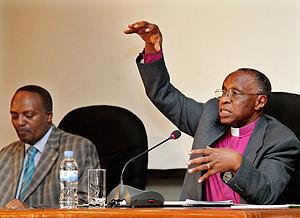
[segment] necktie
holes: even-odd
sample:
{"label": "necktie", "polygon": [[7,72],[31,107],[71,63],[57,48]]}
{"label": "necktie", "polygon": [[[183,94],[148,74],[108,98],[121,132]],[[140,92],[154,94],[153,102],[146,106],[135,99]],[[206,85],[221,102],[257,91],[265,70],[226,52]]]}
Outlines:
{"label": "necktie", "polygon": [[24,197],[27,192],[28,189],[32,179],[34,173],[35,167],[34,162],[34,158],[38,151],[34,146],[32,146],[28,149],[27,154],[27,159],[23,176],[22,184],[19,198],[20,200],[24,200]]}

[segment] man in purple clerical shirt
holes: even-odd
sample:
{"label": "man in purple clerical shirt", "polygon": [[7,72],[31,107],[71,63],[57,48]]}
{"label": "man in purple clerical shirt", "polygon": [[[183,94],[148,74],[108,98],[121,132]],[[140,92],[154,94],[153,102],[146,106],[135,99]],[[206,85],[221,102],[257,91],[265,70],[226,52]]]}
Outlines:
{"label": "man in purple clerical shirt", "polygon": [[214,201],[231,200],[235,203],[271,204],[279,202],[293,172],[297,158],[300,152],[300,143],[292,131],[275,119],[263,113],[271,93],[271,85],[269,79],[262,73],[252,68],[241,68],[231,73],[226,77],[220,90],[215,90],[216,97],[205,103],[201,103],[185,96],[171,84],[169,76],[164,60],[162,50],[162,35],[157,25],[144,21],[129,24],[124,32],[128,34],[137,33],[145,42],[144,50],[137,58],[137,63],[148,97],[161,112],[181,130],[194,138],[190,159],[187,163],[188,168],[183,185],[181,200],[189,199]]}

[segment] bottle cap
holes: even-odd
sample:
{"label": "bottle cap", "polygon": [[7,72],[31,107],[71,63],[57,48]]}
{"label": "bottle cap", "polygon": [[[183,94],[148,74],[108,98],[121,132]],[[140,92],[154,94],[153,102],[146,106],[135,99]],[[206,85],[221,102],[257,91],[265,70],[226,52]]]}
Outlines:
{"label": "bottle cap", "polygon": [[64,151],[64,157],[73,157],[74,156],[74,152],[72,151]]}

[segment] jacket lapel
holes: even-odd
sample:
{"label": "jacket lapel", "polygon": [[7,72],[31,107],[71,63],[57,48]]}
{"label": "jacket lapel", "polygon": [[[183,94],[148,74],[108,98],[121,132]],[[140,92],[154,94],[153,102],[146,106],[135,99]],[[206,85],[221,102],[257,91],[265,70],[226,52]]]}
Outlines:
{"label": "jacket lapel", "polygon": [[[263,140],[265,132],[267,127],[267,123],[266,119],[264,115],[262,115],[258,122],[256,127],[254,130],[248,143],[245,151],[243,156],[246,157],[249,162],[253,164],[257,156],[257,151],[261,148],[263,144]],[[242,198],[240,198],[240,203],[242,204],[246,204],[247,202]]]}
{"label": "jacket lapel", "polygon": [[261,116],[253,133],[252,134],[245,151],[244,154],[248,161],[253,164],[257,156],[257,152],[261,147],[263,144],[263,140],[264,136],[267,126],[267,122],[265,116],[263,116],[265,115]]}
{"label": "jacket lapel", "polygon": [[59,130],[55,127],[53,125],[53,129],[46,144],[43,152],[36,168],[29,188],[24,200],[26,200],[31,194],[40,184],[47,175],[48,173],[51,169],[53,165],[56,161],[59,156],[59,152],[57,151],[59,148],[59,135],[60,137]]}
{"label": "jacket lapel", "polygon": [[192,146],[193,149],[206,148],[206,146],[210,146],[218,139],[227,132],[228,128],[220,123],[218,115],[216,115],[213,121],[214,122],[206,122],[206,121],[199,125],[195,135],[194,137],[193,148]]}
{"label": "jacket lapel", "polygon": [[[12,167],[12,185],[11,187],[12,189],[10,193],[13,193],[13,198],[15,198],[19,182],[23,164],[25,153],[25,144],[22,142],[17,142],[19,143],[15,146],[16,148],[14,152],[14,156],[13,156],[11,165]],[[9,200],[11,200],[10,198]]]}

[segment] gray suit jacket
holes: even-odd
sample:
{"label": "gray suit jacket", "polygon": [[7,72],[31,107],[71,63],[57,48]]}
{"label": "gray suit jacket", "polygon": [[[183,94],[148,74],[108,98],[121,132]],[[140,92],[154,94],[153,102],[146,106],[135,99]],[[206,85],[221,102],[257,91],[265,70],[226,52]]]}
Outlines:
{"label": "gray suit jacket", "polygon": [[[60,164],[64,157],[63,152],[67,150],[71,150],[74,151],[75,160],[77,161],[79,169],[78,198],[80,203],[86,203],[87,199],[87,170],[91,168],[100,168],[99,160],[95,146],[88,140],[82,137],[67,133],[55,127],[54,127],[45,147],[35,171],[31,184],[24,200],[27,205],[34,207],[59,207],[59,194],[60,190],[59,183],[59,176]],[[11,144],[3,148],[0,152],[0,196],[0,206],[4,205],[15,198],[23,163],[25,150],[25,146],[23,142],[19,141]]]}
{"label": "gray suit jacket", "polygon": [[[275,119],[264,114],[259,120],[246,148],[240,168],[234,177],[228,184],[232,190],[239,194],[242,202],[258,204],[274,204],[281,196],[290,179],[292,173],[294,169],[296,160],[299,156],[300,152],[300,144],[297,138],[292,131]],[[138,67],[148,96],[158,109],[181,130],[194,138],[192,149],[203,148],[207,146],[213,146],[214,143],[227,132],[228,128],[220,123],[218,112],[218,99],[212,99],[205,103],[200,103],[185,96],[172,85],[163,59],[153,63],[147,64],[140,63],[141,57],[140,55],[137,59]],[[202,172],[190,174],[186,173],[181,195],[181,200],[188,199],[203,200],[205,183],[199,185],[197,181]]]}

